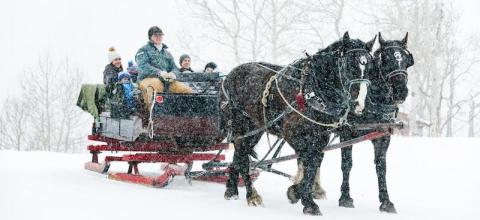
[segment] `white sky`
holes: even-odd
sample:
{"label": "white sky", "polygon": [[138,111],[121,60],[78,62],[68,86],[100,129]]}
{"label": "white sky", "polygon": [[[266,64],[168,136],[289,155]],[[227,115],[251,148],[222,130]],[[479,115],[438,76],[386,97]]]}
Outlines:
{"label": "white sky", "polygon": [[[0,16],[0,75],[4,81],[0,87],[0,100],[8,96],[18,93],[19,89],[18,81],[23,70],[37,61],[38,56],[48,52],[54,57],[69,55],[70,59],[84,70],[86,82],[100,83],[102,78],[102,71],[107,62],[107,53],[108,47],[114,45],[121,54],[125,65],[128,60],[133,59],[136,50],[147,41],[147,31],[150,26],[157,25],[164,30],[167,44],[177,59],[183,52],[170,41],[177,38],[184,22],[190,22],[191,18],[183,16],[181,5],[174,0],[141,0],[120,2],[115,0],[64,0],[0,0],[1,11]],[[472,32],[480,33],[480,28],[478,24],[480,16],[480,1],[470,0],[455,0],[461,12],[462,17],[460,30],[464,36]],[[199,45],[200,49],[209,50],[221,57],[221,52],[209,47],[209,45]],[[193,61],[194,68],[200,69],[204,64]],[[202,31],[202,27],[189,28],[189,31]],[[223,63],[218,63],[221,67]]]}

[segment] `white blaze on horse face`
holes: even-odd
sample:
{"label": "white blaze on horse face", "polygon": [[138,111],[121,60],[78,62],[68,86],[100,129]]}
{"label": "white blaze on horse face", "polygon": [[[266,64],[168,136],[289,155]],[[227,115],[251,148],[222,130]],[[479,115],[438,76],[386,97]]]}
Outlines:
{"label": "white blaze on horse face", "polygon": [[364,78],[364,74],[365,66],[367,63],[367,58],[365,56],[361,56],[360,58],[360,62],[359,64],[361,71],[361,76],[362,80]]}
{"label": "white blaze on horse face", "polygon": [[357,96],[356,102],[358,103],[355,108],[355,113],[357,114],[361,114],[363,111],[365,107],[365,102],[367,94],[367,90],[368,86],[367,82],[361,82],[360,84],[360,88],[358,98]]}
{"label": "white blaze on horse face", "polygon": [[[360,84],[360,88],[359,93],[356,99],[356,103],[358,103],[355,108],[355,113],[359,114],[362,113],[365,107],[365,101],[367,94],[367,82],[361,82]],[[367,60],[365,56],[361,56],[363,57],[360,57],[360,61],[359,65],[361,72],[361,77],[363,80],[364,76],[365,66],[367,64]]]}
{"label": "white blaze on horse face", "polygon": [[399,68],[401,68],[401,63],[403,59],[401,53],[399,51],[395,51],[394,54],[394,56],[398,63]]}

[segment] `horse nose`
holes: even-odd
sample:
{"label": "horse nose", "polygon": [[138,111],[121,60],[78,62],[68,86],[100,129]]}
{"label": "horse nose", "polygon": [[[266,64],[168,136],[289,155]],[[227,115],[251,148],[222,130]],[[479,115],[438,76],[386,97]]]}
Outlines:
{"label": "horse nose", "polygon": [[355,111],[354,109],[355,114],[362,114],[365,108],[365,106],[360,103],[361,102],[356,101],[354,107],[355,105]]}

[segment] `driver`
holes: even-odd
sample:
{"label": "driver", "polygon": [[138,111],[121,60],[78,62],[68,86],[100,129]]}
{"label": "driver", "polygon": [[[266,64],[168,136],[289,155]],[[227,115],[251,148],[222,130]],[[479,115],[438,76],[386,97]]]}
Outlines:
{"label": "driver", "polygon": [[138,63],[139,73],[138,79],[139,81],[139,87],[142,91],[145,102],[150,106],[152,98],[153,91],[160,92],[164,92],[164,82],[169,82],[169,92],[176,93],[191,93],[192,89],[183,83],[176,80],[176,75],[179,71],[178,67],[176,66],[172,55],[167,49],[168,47],[162,43],[164,34],[162,30],[157,26],[153,26],[148,31],[148,36],[149,40],[147,44],[140,48],[136,54],[136,62]]}

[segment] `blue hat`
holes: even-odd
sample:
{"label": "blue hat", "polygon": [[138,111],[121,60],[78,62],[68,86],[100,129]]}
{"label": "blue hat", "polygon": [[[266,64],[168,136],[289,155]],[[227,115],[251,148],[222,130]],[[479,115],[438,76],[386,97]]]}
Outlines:
{"label": "blue hat", "polygon": [[123,71],[119,73],[118,74],[118,81],[123,80],[121,79],[126,78],[130,79],[130,75],[127,71]]}
{"label": "blue hat", "polygon": [[128,63],[127,71],[131,74],[137,74],[138,72],[138,67],[134,62],[133,60],[130,60]]}

